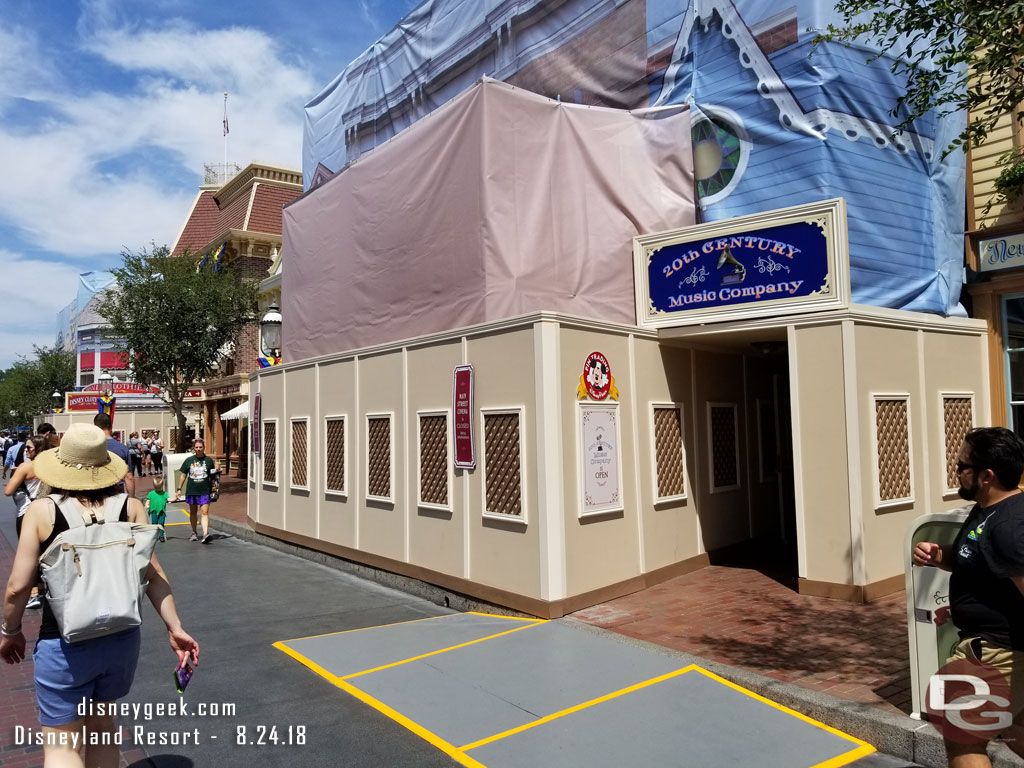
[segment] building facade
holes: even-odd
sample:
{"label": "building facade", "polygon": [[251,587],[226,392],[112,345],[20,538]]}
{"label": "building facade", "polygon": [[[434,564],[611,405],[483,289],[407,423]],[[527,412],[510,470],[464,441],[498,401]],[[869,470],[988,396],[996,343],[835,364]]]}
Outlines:
{"label": "building facade", "polygon": [[[302,192],[302,177],[300,172],[254,163],[243,169],[225,184],[202,186],[172,249],[173,256],[189,255],[198,260],[206,258],[234,267],[244,279],[261,281],[268,276],[281,250],[281,210]],[[259,328],[255,324],[245,329],[231,347],[226,347],[222,365],[212,377],[196,386],[200,393],[193,404],[199,411],[208,453],[218,459],[226,469],[244,476],[247,471],[247,431],[245,421],[236,419],[221,420],[221,416],[244,403],[248,395],[248,375],[259,368]]]}
{"label": "building facade", "polygon": [[999,159],[1009,152],[1020,153],[1024,146],[1024,130],[1011,115],[1003,115],[983,146],[971,148],[968,218],[968,264],[971,279],[968,288],[972,303],[972,315],[986,321],[988,330],[991,394],[994,423],[1005,425],[1024,435],[1024,197],[1009,201],[996,189],[995,180],[1000,170]]}

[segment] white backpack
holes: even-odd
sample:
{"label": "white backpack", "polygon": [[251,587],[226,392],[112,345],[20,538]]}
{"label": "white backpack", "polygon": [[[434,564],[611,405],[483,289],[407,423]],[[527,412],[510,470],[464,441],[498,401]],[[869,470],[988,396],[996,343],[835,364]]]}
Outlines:
{"label": "white backpack", "polygon": [[146,574],[161,527],[157,525],[120,522],[117,518],[127,502],[124,493],[108,498],[99,519],[94,511],[87,525],[73,500],[54,495],[48,496],[69,524],[69,529],[61,533],[39,558],[42,578],[47,587],[47,601],[65,641],[71,644],[140,626],[141,622],[141,604],[148,584]]}

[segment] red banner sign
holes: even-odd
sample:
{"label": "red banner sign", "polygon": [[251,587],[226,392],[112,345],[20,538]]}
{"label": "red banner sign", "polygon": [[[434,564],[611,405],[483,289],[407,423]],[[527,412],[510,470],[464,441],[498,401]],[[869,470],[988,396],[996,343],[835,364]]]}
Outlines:
{"label": "red banner sign", "polygon": [[251,435],[252,452],[255,454],[260,454],[261,416],[261,393],[255,393],[253,400],[253,416],[250,427]]}
{"label": "red banner sign", "polygon": [[474,422],[473,413],[474,409],[473,370],[472,364],[454,368],[453,408],[454,436],[454,464],[456,468],[467,469],[474,469],[476,465],[475,454]]}
{"label": "red banner sign", "polygon": [[[159,394],[160,390],[157,386],[148,386],[127,382],[115,382],[110,385],[111,389],[114,394]],[[100,383],[94,383],[82,388],[86,392],[99,392],[101,388]]]}
{"label": "red banner sign", "polygon": [[89,411],[98,412],[98,397],[97,393],[84,394],[82,393],[70,393],[66,394],[67,402],[66,410],[76,412]]}

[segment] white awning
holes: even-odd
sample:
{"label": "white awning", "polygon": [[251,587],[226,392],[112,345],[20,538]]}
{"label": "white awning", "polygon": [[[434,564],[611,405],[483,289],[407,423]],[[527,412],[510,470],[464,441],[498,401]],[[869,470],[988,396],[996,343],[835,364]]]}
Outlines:
{"label": "white awning", "polygon": [[220,420],[225,421],[229,420],[248,419],[249,413],[249,401],[245,401],[220,415]]}

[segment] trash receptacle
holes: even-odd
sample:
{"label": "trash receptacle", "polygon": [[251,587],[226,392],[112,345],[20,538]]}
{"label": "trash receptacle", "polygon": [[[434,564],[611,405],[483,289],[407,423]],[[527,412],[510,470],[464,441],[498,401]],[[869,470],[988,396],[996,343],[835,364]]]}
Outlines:
{"label": "trash receptacle", "polygon": [[946,546],[952,545],[959,530],[967,516],[969,507],[924,515],[914,520],[908,531],[904,546],[906,569],[906,594],[911,677],[912,709],[911,718],[920,719],[925,712],[925,698],[929,680],[946,661],[958,639],[957,629],[951,620],[938,627],[934,622],[936,610],[949,606],[949,572],[934,566],[917,567],[912,564],[912,552],[917,543],[927,541]]}

